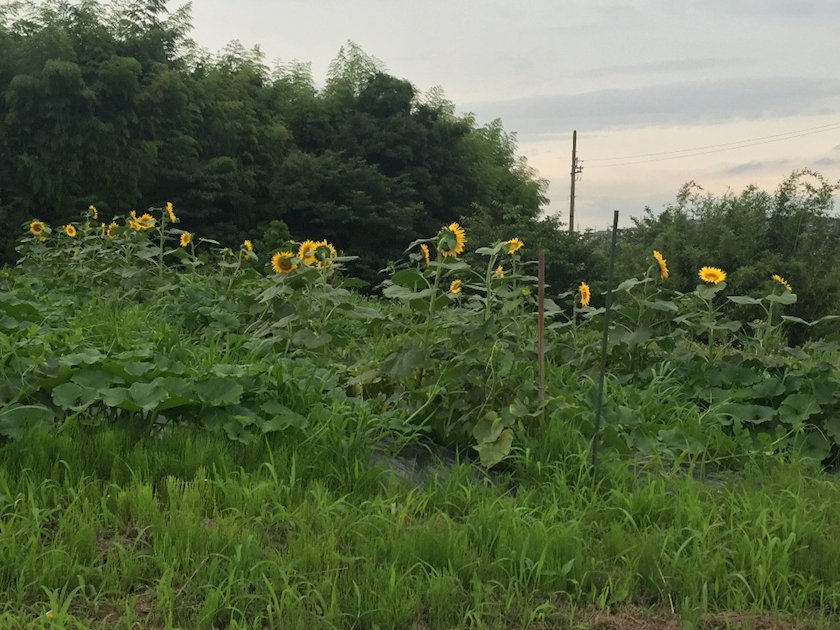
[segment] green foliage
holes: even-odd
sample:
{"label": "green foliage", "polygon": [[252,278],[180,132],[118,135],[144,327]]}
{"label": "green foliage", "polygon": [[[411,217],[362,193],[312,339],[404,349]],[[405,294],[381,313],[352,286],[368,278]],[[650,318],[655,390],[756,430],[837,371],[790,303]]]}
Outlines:
{"label": "green foliage", "polygon": [[[266,250],[282,247],[283,230],[255,239],[254,228],[284,222],[298,242],[317,235],[342,244],[342,252],[357,257],[354,272],[369,283],[375,283],[377,272],[402,254],[398,245],[434,231],[442,223],[479,213],[482,207],[514,207],[525,227],[536,220],[546,186],[516,153],[515,142],[497,122],[479,129],[472,118],[455,116],[453,106],[438,95],[422,96],[411,83],[386,74],[383,65],[349,41],[332,63],[326,88],[316,91],[308,66],[294,62],[270,70],[258,48],[249,51],[236,41],[215,57],[199,51],[190,40],[189,4],[170,14],[163,2],[100,3],[90,0],[82,3],[32,2],[13,5],[0,15],[0,142],[0,217],[6,225],[17,225],[34,217],[55,225],[72,219],[77,208],[95,204],[107,219],[136,207],[159,206],[165,199],[188,211],[183,228],[232,247],[252,237]],[[0,262],[13,264],[15,236],[5,232],[0,238]]]}
{"label": "green foliage", "polygon": [[[630,273],[640,272],[640,261],[648,260],[651,250],[659,250],[667,258],[673,286],[681,291],[689,291],[696,282],[697,269],[706,264],[726,269],[729,275],[728,283],[736,293],[757,298],[764,294],[773,274],[780,274],[792,285],[798,297],[788,316],[810,321],[840,310],[840,220],[834,212],[832,196],[838,186],[812,170],[796,171],[781,184],[773,195],[751,186],[739,194],[729,193],[721,197],[703,194],[701,188],[692,182],[684,186],[673,203],[656,216],[648,209],[644,217],[634,220],[635,226],[621,235],[623,267]],[[801,323],[789,329],[793,341],[798,342],[829,330],[825,327],[813,330]]]}

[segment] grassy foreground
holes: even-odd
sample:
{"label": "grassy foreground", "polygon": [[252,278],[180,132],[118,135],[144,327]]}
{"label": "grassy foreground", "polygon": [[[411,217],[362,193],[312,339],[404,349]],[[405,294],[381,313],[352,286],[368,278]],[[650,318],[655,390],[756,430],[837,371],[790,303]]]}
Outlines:
{"label": "grassy foreground", "polygon": [[[594,481],[584,460],[570,452],[552,464],[536,465],[525,456],[514,457],[505,475],[477,478],[474,464],[439,469],[425,485],[410,484],[371,463],[363,425],[348,418],[293,441],[274,435],[246,447],[197,429],[178,428],[152,441],[117,427],[86,427],[70,423],[57,434],[42,434],[4,445],[0,470],[0,627],[131,628],[445,628],[478,627],[498,628],[675,627],[760,627],[752,615],[710,615],[706,612],[752,611],[780,627],[836,628],[840,588],[840,484],[815,472],[774,459],[756,460],[736,475],[703,480],[688,471],[645,470],[617,459],[607,460]],[[610,618],[605,612],[630,605],[635,614]],[[567,428],[556,424],[547,440],[560,439]]]}
{"label": "grassy foreground", "polygon": [[[546,396],[537,388],[535,280],[516,237],[465,253],[465,230],[456,222],[409,246],[370,297],[357,293],[335,245],[311,239],[259,259],[250,240],[236,252],[181,230],[170,204],[105,225],[91,206],[77,227],[30,221],[17,268],[0,270],[0,628],[54,628],[832,628],[840,625],[840,483],[827,473],[840,459],[840,345],[828,338],[789,348],[785,326],[829,326],[835,314],[810,322],[780,314],[799,299],[782,277],[769,278],[765,296],[728,295],[725,270],[705,265],[691,294],[670,289],[666,259],[655,250],[647,274],[618,284],[606,364],[599,351],[604,309],[592,304],[589,284],[546,300]],[[394,473],[399,457],[428,445],[455,461],[409,477]],[[601,366],[606,366],[606,393],[598,470],[590,468],[596,385]]]}

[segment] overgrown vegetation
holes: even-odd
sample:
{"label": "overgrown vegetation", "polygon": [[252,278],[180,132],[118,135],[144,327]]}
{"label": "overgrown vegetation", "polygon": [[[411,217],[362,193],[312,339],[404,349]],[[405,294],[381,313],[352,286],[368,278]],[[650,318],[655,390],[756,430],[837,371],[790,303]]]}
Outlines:
{"label": "overgrown vegetation", "polygon": [[[129,1],[107,8],[97,2],[8,3],[0,11],[0,210],[5,223],[5,266],[0,273],[0,627],[329,628],[614,627],[600,617],[629,609],[641,627],[837,627],[840,622],[840,552],[836,544],[840,488],[834,476],[840,454],[840,222],[833,211],[834,184],[809,171],[795,173],[772,195],[754,189],[712,198],[688,184],[661,215],[648,214],[621,234],[620,280],[612,295],[603,428],[595,437],[594,406],[605,301],[606,240],[601,234],[565,235],[557,219],[539,218],[545,185],[516,154],[515,139],[497,123],[479,129],[435,92],[423,96],[350,43],[341,51],[320,91],[301,63],[269,70],[258,53],[234,46],[215,58],[190,43],[188,8],[169,14],[160,0]],[[537,393],[536,251],[548,256],[545,399]],[[589,464],[596,436],[602,456],[597,470]]]}
{"label": "overgrown vegetation", "polygon": [[[840,438],[840,369],[836,344],[823,340],[790,349],[782,331],[797,295],[787,279],[767,277],[762,298],[730,294],[724,268],[705,266],[689,293],[671,289],[667,256],[656,251],[643,275],[619,284],[609,350],[603,464],[593,475],[589,463],[601,309],[588,285],[549,298],[547,393],[542,405],[536,395],[534,276],[518,236],[480,248],[457,222],[413,243],[383,277],[380,297],[355,294],[343,268],[352,262],[327,240],[297,242],[265,255],[246,240],[235,252],[181,228],[180,209],[168,205],[106,225],[92,206],[79,221],[53,227],[33,219],[19,250],[21,265],[2,273],[0,432],[7,437],[0,487],[6,502],[0,539],[11,571],[0,582],[6,594],[8,623],[189,627],[259,627],[281,623],[335,627],[574,626],[596,610],[623,604],[672,609],[690,623],[725,610],[811,617],[816,628],[836,622],[840,574],[832,525],[839,487],[818,468],[835,464]],[[435,452],[448,445],[462,464],[410,481],[388,472],[392,460],[419,443]],[[721,312],[722,304],[762,309],[766,317],[747,326]],[[829,326],[835,319],[827,314],[810,326]],[[463,261],[469,249],[480,263]]]}
{"label": "overgrown vegetation", "polygon": [[[317,89],[308,65],[295,61],[270,69],[258,49],[246,50],[235,42],[217,56],[201,50],[190,40],[189,5],[170,14],[161,0],[113,3],[52,1],[7,3],[0,11],[0,169],[0,217],[5,225],[19,225],[34,210],[45,222],[63,223],[76,217],[73,209],[93,204],[108,218],[171,200],[185,211],[186,228],[231,245],[253,236],[254,226],[282,221],[300,241],[317,234],[340,244],[345,254],[357,256],[356,275],[375,282],[377,271],[401,254],[401,244],[427,234],[454,217],[484,225],[498,239],[500,224],[516,227],[526,237],[540,230],[558,234],[557,226],[538,217],[546,186],[516,153],[515,138],[497,122],[479,128],[471,116],[458,116],[439,88],[422,94],[409,82],[387,74],[383,64],[349,42],[331,64],[326,85]],[[3,232],[2,261],[13,262],[14,235]],[[571,281],[559,264],[550,269],[558,280]],[[264,243],[266,249],[280,245],[283,237],[282,228],[277,241]]]}

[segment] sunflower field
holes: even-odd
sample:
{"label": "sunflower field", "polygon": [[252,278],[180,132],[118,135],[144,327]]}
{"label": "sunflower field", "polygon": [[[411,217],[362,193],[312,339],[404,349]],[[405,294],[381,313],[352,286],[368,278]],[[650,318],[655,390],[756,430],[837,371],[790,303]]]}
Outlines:
{"label": "sunflower field", "polygon": [[[840,551],[835,546],[840,487],[832,478],[840,452],[840,355],[837,344],[821,338],[790,348],[785,331],[790,324],[820,330],[838,325],[836,313],[809,322],[784,313],[798,298],[783,269],[767,278],[763,297],[736,295],[727,290],[727,272],[712,260],[697,270],[694,291],[670,288],[667,252],[650,251],[645,274],[615,283],[605,364],[600,347],[607,296],[582,276],[575,288],[545,290],[544,393],[538,384],[537,266],[516,234],[496,243],[474,243],[459,222],[407,244],[401,259],[389,263],[372,295],[361,294],[341,244],[314,237],[262,253],[249,239],[234,249],[180,228],[179,211],[170,204],[107,218],[91,205],[76,222],[52,226],[34,217],[23,226],[16,267],[0,270],[0,433],[4,455],[0,476],[0,624],[9,627],[608,627],[629,610],[650,620],[650,627],[746,627],[763,622],[832,628],[840,605]],[[393,468],[419,451],[440,464],[406,476]],[[595,436],[595,392],[602,367],[606,381],[601,432]],[[604,460],[595,471],[589,464],[594,437]]]}

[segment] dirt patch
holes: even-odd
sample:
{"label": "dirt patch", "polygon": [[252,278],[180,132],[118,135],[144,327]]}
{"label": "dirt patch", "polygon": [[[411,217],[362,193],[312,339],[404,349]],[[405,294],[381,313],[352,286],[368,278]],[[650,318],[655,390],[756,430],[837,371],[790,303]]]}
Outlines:
{"label": "dirt patch", "polygon": [[580,629],[597,630],[686,630],[690,629],[703,630],[829,630],[840,626],[840,619],[827,617],[818,613],[801,615],[797,617],[773,615],[768,613],[731,611],[703,614],[697,622],[691,622],[668,610],[635,608],[631,606],[622,606],[609,611],[594,611],[582,614],[576,620]]}

